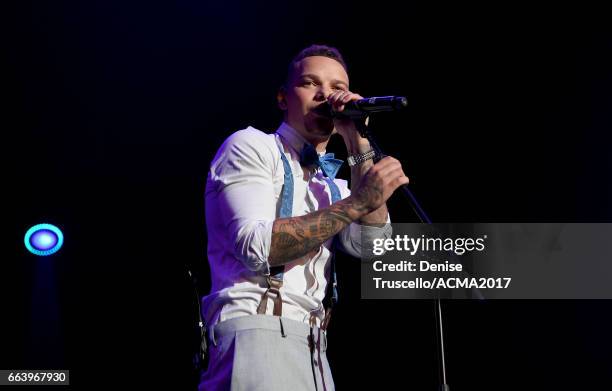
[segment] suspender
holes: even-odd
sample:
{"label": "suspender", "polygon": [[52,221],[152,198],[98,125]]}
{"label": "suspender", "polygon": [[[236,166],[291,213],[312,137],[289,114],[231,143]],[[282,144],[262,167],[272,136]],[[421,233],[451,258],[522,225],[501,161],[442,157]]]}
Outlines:
{"label": "suspender", "polygon": [[[265,314],[267,309],[267,301],[270,294],[274,294],[274,305],[273,316],[282,316],[282,299],[280,289],[283,284],[284,265],[270,268],[270,275],[267,276],[268,288],[263,295],[257,310],[257,314]],[[284,183],[281,195],[281,205],[279,215],[280,218],[292,217],[292,213],[294,188],[293,177],[291,167],[279,145],[280,154],[284,168]]]}
{"label": "suspender", "polygon": [[[332,244],[332,253],[330,262],[330,272],[332,280],[330,284],[327,287],[326,295],[323,300],[323,303],[325,307],[325,315],[321,325],[322,330],[326,330],[330,321],[332,308],[338,303],[337,278],[335,268],[335,253],[337,237],[335,235]],[[341,200],[341,194],[336,184],[331,179],[326,177],[325,179],[329,185],[332,197],[332,203]]]}
{"label": "suspender", "polygon": [[[270,268],[270,274],[267,278],[268,288],[264,293],[257,310],[258,314],[266,314],[268,296],[273,293],[274,309],[273,316],[282,316],[282,300],[280,290],[283,284],[284,265]],[[283,151],[279,146],[280,153],[284,169],[284,183],[281,195],[281,202],[279,218],[291,217],[293,214],[293,205],[294,183],[291,167],[288,160]],[[334,254],[336,238],[333,239],[332,246],[332,252],[330,268],[332,282],[328,287],[324,301],[324,304],[328,304],[326,310],[325,318],[321,326],[324,330],[328,324],[331,313],[331,307],[338,302],[337,284],[335,268],[335,259]],[[341,198],[340,189],[329,177],[324,177],[331,191],[332,203],[338,202]]]}

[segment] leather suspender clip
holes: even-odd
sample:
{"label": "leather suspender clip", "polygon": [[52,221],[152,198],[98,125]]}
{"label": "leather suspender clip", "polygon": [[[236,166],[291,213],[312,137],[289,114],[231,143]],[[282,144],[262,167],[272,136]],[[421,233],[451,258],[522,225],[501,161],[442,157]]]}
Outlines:
{"label": "leather suspender clip", "polygon": [[280,289],[283,285],[283,281],[273,276],[267,276],[268,288],[262,295],[262,298],[258,307],[257,312],[259,314],[265,314],[267,309],[267,301],[270,294],[276,295],[272,299],[274,303],[273,316],[282,316],[282,299]]}

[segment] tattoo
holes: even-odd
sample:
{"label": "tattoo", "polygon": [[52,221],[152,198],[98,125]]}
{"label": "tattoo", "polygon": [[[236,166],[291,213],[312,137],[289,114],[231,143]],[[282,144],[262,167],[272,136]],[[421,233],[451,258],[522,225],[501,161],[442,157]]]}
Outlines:
{"label": "tattoo", "polygon": [[381,212],[366,218],[367,222],[374,225],[386,223],[386,206],[382,210],[380,204],[384,205],[383,178],[377,175],[368,175],[365,165],[360,173],[355,167],[352,171],[352,178],[357,182],[356,189],[351,196],[333,204],[329,207],[303,216],[279,219],[275,220],[272,230],[271,246],[268,261],[271,266],[277,266],[291,262],[319,248],[324,242],[347,226],[353,221],[360,219],[376,210]]}
{"label": "tattoo", "polygon": [[303,216],[279,219],[275,220],[272,231],[271,246],[269,257],[270,266],[276,266],[288,263],[305,255],[321,246],[324,242],[347,226],[358,217],[359,213],[354,213],[360,209],[350,197],[333,204],[328,207]]}
{"label": "tattoo", "polygon": [[383,187],[382,180],[380,180],[369,186],[363,186],[358,188],[355,194],[356,204],[357,209],[361,211],[368,211],[368,205],[376,204],[381,202],[383,198]]}
{"label": "tattoo", "polygon": [[388,210],[385,203],[378,208],[369,212],[364,206],[371,202],[377,204],[384,199],[383,184],[381,180],[375,177],[367,178],[372,181],[368,187],[360,186],[361,182],[368,173],[368,171],[373,165],[372,161],[368,161],[351,169],[351,181],[353,193],[357,199],[357,203],[361,206],[360,210],[365,213],[359,220],[359,224],[378,227],[384,227],[387,223]]}

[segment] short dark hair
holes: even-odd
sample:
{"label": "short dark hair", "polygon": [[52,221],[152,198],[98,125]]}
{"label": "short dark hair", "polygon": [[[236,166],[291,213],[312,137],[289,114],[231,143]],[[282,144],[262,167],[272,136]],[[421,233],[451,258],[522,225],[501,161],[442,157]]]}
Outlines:
{"label": "short dark hair", "polygon": [[329,58],[335,60],[340,63],[348,73],[347,67],[342,55],[337,48],[325,45],[320,45],[314,44],[299,52],[292,60],[289,65],[285,82],[285,86],[287,86],[290,79],[292,73],[297,63],[307,57],[316,56],[321,56]]}

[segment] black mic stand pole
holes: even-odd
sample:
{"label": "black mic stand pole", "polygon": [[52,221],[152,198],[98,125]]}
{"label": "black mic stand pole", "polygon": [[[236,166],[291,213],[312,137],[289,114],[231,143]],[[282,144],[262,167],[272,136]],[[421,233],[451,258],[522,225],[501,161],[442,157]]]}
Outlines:
{"label": "black mic stand pole", "polygon": [[[440,387],[440,391],[449,391],[450,389],[447,383],[446,372],[445,352],[443,324],[441,299],[437,297],[434,301],[434,309],[435,319],[438,350],[438,363]],[[432,221],[420,205],[415,196],[409,188],[407,184],[401,186],[402,192],[407,198],[411,207],[422,223],[432,224]],[[372,148],[376,153],[379,159],[386,156],[375,141],[365,117],[360,120],[356,118],[355,122],[361,136],[367,138]]]}

